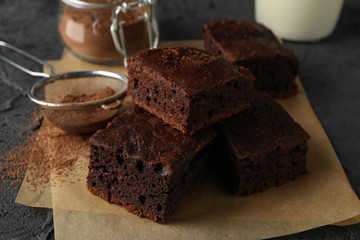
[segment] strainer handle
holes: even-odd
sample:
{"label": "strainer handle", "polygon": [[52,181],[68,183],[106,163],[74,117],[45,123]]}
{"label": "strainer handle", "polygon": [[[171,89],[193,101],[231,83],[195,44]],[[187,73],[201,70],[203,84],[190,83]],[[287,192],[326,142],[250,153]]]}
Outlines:
{"label": "strainer handle", "polygon": [[123,99],[119,100],[121,99],[117,99],[115,102],[108,104],[102,104],[101,107],[102,108],[105,110],[114,110],[119,109],[122,105],[124,101]]}
{"label": "strainer handle", "polygon": [[16,63],[0,54],[0,59],[18,69],[32,76],[43,77],[47,78],[54,74],[54,70],[53,66],[28,53],[10,44],[0,40],[0,46],[3,47],[7,48],[15,52],[44,66],[45,66],[50,69],[51,75],[43,72],[38,72],[32,71]]}

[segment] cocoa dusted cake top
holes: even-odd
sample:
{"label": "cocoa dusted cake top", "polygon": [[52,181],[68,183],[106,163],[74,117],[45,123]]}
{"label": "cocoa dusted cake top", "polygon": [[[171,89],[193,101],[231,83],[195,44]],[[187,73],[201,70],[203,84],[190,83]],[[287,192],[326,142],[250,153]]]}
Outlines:
{"label": "cocoa dusted cake top", "polygon": [[249,72],[246,68],[234,69],[231,65],[221,58],[206,51],[191,47],[162,47],[141,52],[136,54],[128,60],[128,65],[135,64],[139,67],[144,69],[144,71],[151,72],[152,78],[156,78],[160,80],[165,84],[171,85],[175,90],[182,91],[187,95],[192,95],[205,89],[212,89],[217,86],[225,83],[233,79],[244,79],[244,81],[249,81]]}
{"label": "cocoa dusted cake top", "polygon": [[154,166],[160,162],[166,166],[169,174],[178,169],[182,169],[193,157],[213,140],[216,136],[216,131],[211,128],[205,129],[196,133],[192,136],[186,135],[164,123],[159,119],[139,107],[136,106],[129,109],[111,121],[106,128],[98,131],[90,138],[90,143],[107,148],[121,149],[126,156],[144,161],[149,166]]}
{"label": "cocoa dusted cake top", "polygon": [[263,93],[256,93],[249,108],[230,118],[225,120],[221,124],[221,128],[229,141],[236,151],[239,156],[245,157],[249,155],[262,153],[283,145],[290,146],[294,146],[307,141],[310,137],[302,128],[299,124],[294,121],[291,117],[279,104],[274,101],[267,95]]}
{"label": "cocoa dusted cake top", "polygon": [[227,59],[233,63],[249,58],[272,57],[278,55],[284,55],[295,59],[291,60],[294,61],[293,65],[299,65],[299,64],[294,53],[279,42],[276,36],[267,28],[263,25],[255,22],[240,22],[228,20],[214,22],[205,24],[203,29],[203,33],[211,36],[215,40],[213,44],[217,44],[217,46],[221,51],[221,55],[226,55]]}

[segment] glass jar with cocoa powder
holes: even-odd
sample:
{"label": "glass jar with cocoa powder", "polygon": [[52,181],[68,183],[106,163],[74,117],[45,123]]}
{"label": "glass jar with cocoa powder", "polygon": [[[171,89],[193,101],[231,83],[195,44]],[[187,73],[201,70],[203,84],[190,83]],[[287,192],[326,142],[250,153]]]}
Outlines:
{"label": "glass jar with cocoa powder", "polygon": [[123,63],[124,59],[139,51],[157,47],[159,39],[159,35],[154,11],[156,0],[60,0],[59,29],[63,42],[68,49],[77,56],[84,60],[96,63],[110,64]]}

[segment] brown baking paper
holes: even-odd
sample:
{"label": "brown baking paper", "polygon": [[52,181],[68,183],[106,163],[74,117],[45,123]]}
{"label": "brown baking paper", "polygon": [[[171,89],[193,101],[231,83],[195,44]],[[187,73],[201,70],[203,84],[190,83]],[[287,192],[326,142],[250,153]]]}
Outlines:
{"label": "brown baking paper", "polygon": [[[278,187],[246,197],[235,197],[229,194],[225,187],[215,176],[209,175],[177,211],[172,215],[167,223],[159,224],[147,219],[142,219],[126,211],[123,207],[109,203],[88,192],[86,186],[87,167],[89,160],[89,145],[76,153],[77,163],[81,167],[67,176],[60,177],[53,173],[51,179],[52,206],[54,210],[54,217],[55,235],[57,239],[225,239],[253,239],[274,237],[297,232],[343,221],[342,224],[359,222],[360,202],[350,185],[328,138],[314,112],[298,79],[299,92],[296,96],[279,102],[290,114],[310,135],[307,169],[307,173],[290,182]],[[56,68],[66,71],[83,63],[65,52],[63,59],[58,62],[52,62]],[[201,41],[187,41],[180,44],[201,47]],[[52,152],[57,144],[49,141],[47,151]],[[21,193],[17,199],[18,203],[23,203],[26,194]],[[81,181],[71,181],[77,177]],[[70,140],[68,144],[75,144]]]}
{"label": "brown baking paper", "polygon": [[[46,167],[41,163],[45,162],[43,160],[49,157],[48,146],[48,140],[46,136],[48,131],[47,125],[47,121],[43,121],[43,123],[37,133],[38,134],[31,153],[29,157],[29,166],[25,175],[24,180],[20,188],[16,198],[15,202],[20,203],[24,205],[35,207],[39,207],[52,208],[52,199],[50,181],[50,176],[43,175],[40,183],[38,178],[40,169]],[[42,161],[37,161],[36,158],[38,158],[41,157]]]}

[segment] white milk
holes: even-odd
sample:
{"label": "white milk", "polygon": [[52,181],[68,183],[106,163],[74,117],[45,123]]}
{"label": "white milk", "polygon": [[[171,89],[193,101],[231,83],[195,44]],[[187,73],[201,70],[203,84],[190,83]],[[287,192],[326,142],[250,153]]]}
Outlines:
{"label": "white milk", "polygon": [[334,30],[339,17],[344,0],[255,0],[255,17],[257,22],[262,23],[273,31],[278,36],[287,40],[304,41],[315,41],[329,36]]}

